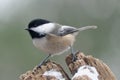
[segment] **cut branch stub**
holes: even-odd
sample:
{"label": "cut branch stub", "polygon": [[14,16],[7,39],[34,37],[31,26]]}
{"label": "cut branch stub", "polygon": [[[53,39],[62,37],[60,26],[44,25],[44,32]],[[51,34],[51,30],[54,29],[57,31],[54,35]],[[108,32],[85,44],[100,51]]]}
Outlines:
{"label": "cut branch stub", "polygon": [[[73,61],[72,62],[72,57],[74,56],[70,55],[66,57],[66,62],[68,66],[70,71],[71,71],[71,74],[75,75],[78,71],[79,68],[83,66],[87,66],[91,67],[91,69],[89,68],[87,68],[91,70],[90,72],[92,72],[92,69],[91,71],[92,67],[94,67],[98,73],[98,80],[116,80],[115,76],[114,75],[108,66],[100,60],[95,58],[91,56],[90,55],[86,56],[81,52],[77,52],[79,53],[76,53],[76,56],[77,60]],[[92,79],[87,79],[88,75],[87,77],[85,77],[87,75],[84,75],[84,76],[80,77],[82,76],[78,76],[79,77],[72,79],[74,80],[90,80]],[[85,79],[81,79],[83,78],[84,77],[84,78]],[[81,73],[79,74],[81,75]]]}
{"label": "cut branch stub", "polygon": [[27,71],[26,73],[21,75],[20,78],[20,80],[57,80],[61,79],[70,80],[70,79],[63,69],[60,65],[50,61],[48,61],[48,62],[41,66],[40,68],[36,67],[32,70],[31,71]]}

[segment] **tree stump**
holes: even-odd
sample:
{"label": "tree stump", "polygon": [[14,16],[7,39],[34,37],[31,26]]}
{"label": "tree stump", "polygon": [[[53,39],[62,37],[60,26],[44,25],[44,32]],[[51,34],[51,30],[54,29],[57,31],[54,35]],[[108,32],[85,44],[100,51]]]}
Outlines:
{"label": "tree stump", "polygon": [[70,79],[63,69],[60,65],[50,61],[47,62],[39,68],[36,66],[33,70],[27,71],[24,75],[23,73],[20,77],[20,80],[61,80],[59,79],[64,80],[70,80]]}
{"label": "tree stump", "polygon": [[[71,71],[71,74],[73,74],[74,79],[72,80],[93,80],[93,79],[90,78],[89,75],[95,76],[93,77],[94,79],[95,80],[116,80],[115,76],[114,75],[108,66],[100,60],[91,56],[92,55],[85,56],[82,52],[78,52],[77,54],[76,52],[76,56],[77,60],[76,61],[72,61],[72,55],[67,56],[66,58],[66,62],[68,66],[70,71]],[[82,68],[83,72],[79,73],[81,72],[78,72],[78,68]],[[81,74],[76,77],[74,77],[74,75],[77,73]],[[87,73],[84,72],[87,70]],[[97,76],[98,79],[96,79]]]}
{"label": "tree stump", "polygon": [[116,80],[115,76],[107,65],[100,60],[91,56],[92,55],[87,55],[87,56],[85,55],[81,52],[77,52],[76,55],[76,59],[75,61],[71,60],[73,59],[73,56],[71,54],[66,57],[66,63],[70,71],[73,76],[74,77],[70,78],[69,77],[62,67],[58,64],[54,62],[49,61],[44,64],[39,68],[36,67],[32,70],[28,71],[20,76],[20,80]]}

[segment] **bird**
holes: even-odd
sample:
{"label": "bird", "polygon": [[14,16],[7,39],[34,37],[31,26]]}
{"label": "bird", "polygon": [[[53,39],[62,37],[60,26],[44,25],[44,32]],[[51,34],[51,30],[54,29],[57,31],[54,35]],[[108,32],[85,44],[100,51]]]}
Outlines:
{"label": "bird", "polygon": [[76,39],[76,37],[80,31],[86,30],[89,29],[95,29],[98,27],[93,25],[91,26],[87,26],[78,28],[70,26],[64,25],[54,22],[44,19],[35,19],[31,21],[30,21],[27,28],[24,30],[27,30],[29,33],[32,39],[33,45],[40,50],[41,50],[49,55],[45,57],[38,66],[39,68],[42,64],[46,63],[51,56],[57,55],[61,54],[70,49],[71,51],[72,56],[73,54],[73,60],[75,60],[75,56],[73,48],[73,45]]}

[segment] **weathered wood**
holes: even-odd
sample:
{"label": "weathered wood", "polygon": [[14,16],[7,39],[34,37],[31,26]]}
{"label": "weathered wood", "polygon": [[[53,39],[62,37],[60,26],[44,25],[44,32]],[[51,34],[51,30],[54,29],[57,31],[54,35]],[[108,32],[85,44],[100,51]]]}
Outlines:
{"label": "weathered wood", "polygon": [[[66,57],[66,62],[68,67],[70,71],[73,76],[71,79],[70,79],[66,73],[60,65],[54,62],[49,61],[42,65],[41,66],[40,68],[36,67],[32,70],[28,71],[20,76],[20,80],[116,80],[115,76],[114,75],[108,66],[100,60],[91,56],[92,55],[85,55],[81,52],[77,52],[75,56],[76,56],[76,60],[74,62],[73,60],[73,56],[71,54]],[[59,75],[59,79],[58,77]]]}
{"label": "weathered wood", "polygon": [[[63,69],[60,65],[50,61],[48,61],[48,62],[40,67],[41,68],[36,67],[32,70],[28,71],[20,76],[20,80],[58,80],[56,77],[56,75],[55,77],[52,71],[56,71],[61,73],[63,78],[65,78],[65,80],[70,80],[70,79]],[[45,75],[45,72],[50,71],[51,70],[50,74],[49,72],[50,75]]]}
{"label": "weathered wood", "polygon": [[[95,67],[99,75],[98,78],[100,80],[116,80],[115,76],[114,75],[108,66],[100,60],[91,56],[90,55],[86,56],[81,52],[78,52],[76,55],[77,60],[73,61],[72,60],[72,55],[67,56],[66,58],[66,62],[68,66],[70,71],[72,72],[70,73],[74,75],[77,71],[79,67],[80,69],[80,67],[85,65]],[[72,80],[91,80],[88,76],[84,75],[85,76],[80,76]]]}

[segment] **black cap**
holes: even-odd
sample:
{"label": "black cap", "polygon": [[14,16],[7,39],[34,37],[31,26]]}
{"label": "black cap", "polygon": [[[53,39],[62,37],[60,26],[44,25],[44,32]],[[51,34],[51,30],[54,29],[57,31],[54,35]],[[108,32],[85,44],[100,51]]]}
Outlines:
{"label": "black cap", "polygon": [[36,27],[47,23],[50,23],[50,21],[43,19],[34,19],[36,20],[32,20],[28,25],[28,28]]}

